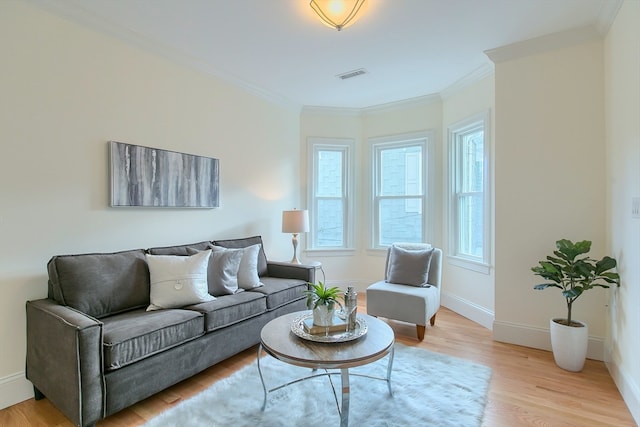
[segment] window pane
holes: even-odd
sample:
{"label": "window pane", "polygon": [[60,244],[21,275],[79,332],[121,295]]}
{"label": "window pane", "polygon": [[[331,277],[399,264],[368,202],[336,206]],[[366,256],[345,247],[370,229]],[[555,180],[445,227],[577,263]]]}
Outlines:
{"label": "window pane", "polygon": [[483,195],[481,194],[465,195],[459,197],[459,237],[458,250],[461,255],[479,257],[483,257]]}
{"label": "window pane", "polygon": [[400,198],[396,199],[382,199],[379,204],[380,232],[380,245],[390,245],[395,242],[412,242],[417,243],[422,241],[422,225],[423,221],[421,212],[407,210],[407,205],[412,205],[417,198]]}
{"label": "window pane", "polygon": [[317,247],[339,247],[343,246],[344,239],[343,214],[343,203],[341,199],[319,199],[318,204]]}
{"label": "window pane", "polygon": [[380,181],[379,185],[380,189],[379,194],[385,196],[393,195],[397,196],[406,195],[422,195],[422,146],[413,146],[411,147],[389,148],[380,150]]}
{"label": "window pane", "polygon": [[317,174],[318,172],[317,180],[316,195],[319,197],[341,197],[343,194],[343,179],[342,175],[343,171],[343,151],[331,151],[323,150],[318,152]]}
{"label": "window pane", "polygon": [[461,192],[479,192],[483,191],[483,169],[484,163],[483,154],[484,150],[483,143],[483,131],[481,130],[466,134],[461,137],[460,156],[461,154]]}

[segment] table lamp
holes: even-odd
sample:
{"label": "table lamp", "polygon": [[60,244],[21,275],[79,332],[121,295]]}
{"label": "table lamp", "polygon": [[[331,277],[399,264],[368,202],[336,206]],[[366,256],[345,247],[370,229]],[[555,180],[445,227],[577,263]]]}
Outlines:
{"label": "table lamp", "polygon": [[282,220],[282,233],[292,233],[293,255],[291,262],[293,264],[301,264],[297,256],[297,248],[298,242],[297,237],[299,233],[308,232],[309,230],[309,219],[307,210],[299,210],[296,209],[292,210],[287,210],[283,211]]}

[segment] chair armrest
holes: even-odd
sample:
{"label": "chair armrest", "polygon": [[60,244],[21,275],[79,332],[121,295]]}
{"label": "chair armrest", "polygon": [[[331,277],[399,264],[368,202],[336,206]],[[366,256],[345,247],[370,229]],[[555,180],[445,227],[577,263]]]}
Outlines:
{"label": "chair armrest", "polygon": [[94,423],[104,417],[104,383],[102,349],[103,339],[101,322],[72,308],[61,305],[48,298],[26,302],[27,335],[26,378],[62,412],[77,425],[83,426]]}
{"label": "chair armrest", "polygon": [[267,261],[268,274],[270,277],[287,278],[303,280],[309,283],[315,283],[315,277],[316,267],[311,265],[297,264],[293,264],[285,262],[279,262]]}

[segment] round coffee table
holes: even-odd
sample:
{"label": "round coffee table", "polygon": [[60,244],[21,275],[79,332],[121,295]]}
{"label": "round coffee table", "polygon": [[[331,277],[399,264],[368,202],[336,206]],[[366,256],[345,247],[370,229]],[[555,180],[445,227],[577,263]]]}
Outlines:
{"label": "round coffee table", "polygon": [[[303,311],[289,314],[276,318],[265,325],[261,332],[261,341],[258,351],[257,365],[264,391],[264,399],[262,409],[266,407],[268,393],[298,382],[320,376],[341,375],[342,401],[338,408],[341,419],[341,427],[348,427],[350,393],[349,388],[349,368],[365,365],[389,355],[386,378],[373,377],[356,373],[350,374],[387,382],[389,392],[392,396],[391,377],[394,349],[394,332],[385,322],[368,315],[358,314],[358,318],[365,322],[368,329],[366,334],[354,340],[338,342],[319,342],[299,337],[291,331],[292,322],[309,312]],[[326,372],[314,373],[268,390],[263,378],[260,362],[262,350],[271,356],[286,363],[298,366],[311,368],[315,371],[320,368]]]}

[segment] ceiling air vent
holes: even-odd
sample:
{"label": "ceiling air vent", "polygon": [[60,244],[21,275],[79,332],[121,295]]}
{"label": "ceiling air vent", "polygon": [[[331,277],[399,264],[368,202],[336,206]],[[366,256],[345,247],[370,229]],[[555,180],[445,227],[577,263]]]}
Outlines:
{"label": "ceiling air vent", "polygon": [[341,80],[344,80],[359,76],[366,74],[368,74],[366,70],[361,68],[356,70],[350,71],[337,75]]}

